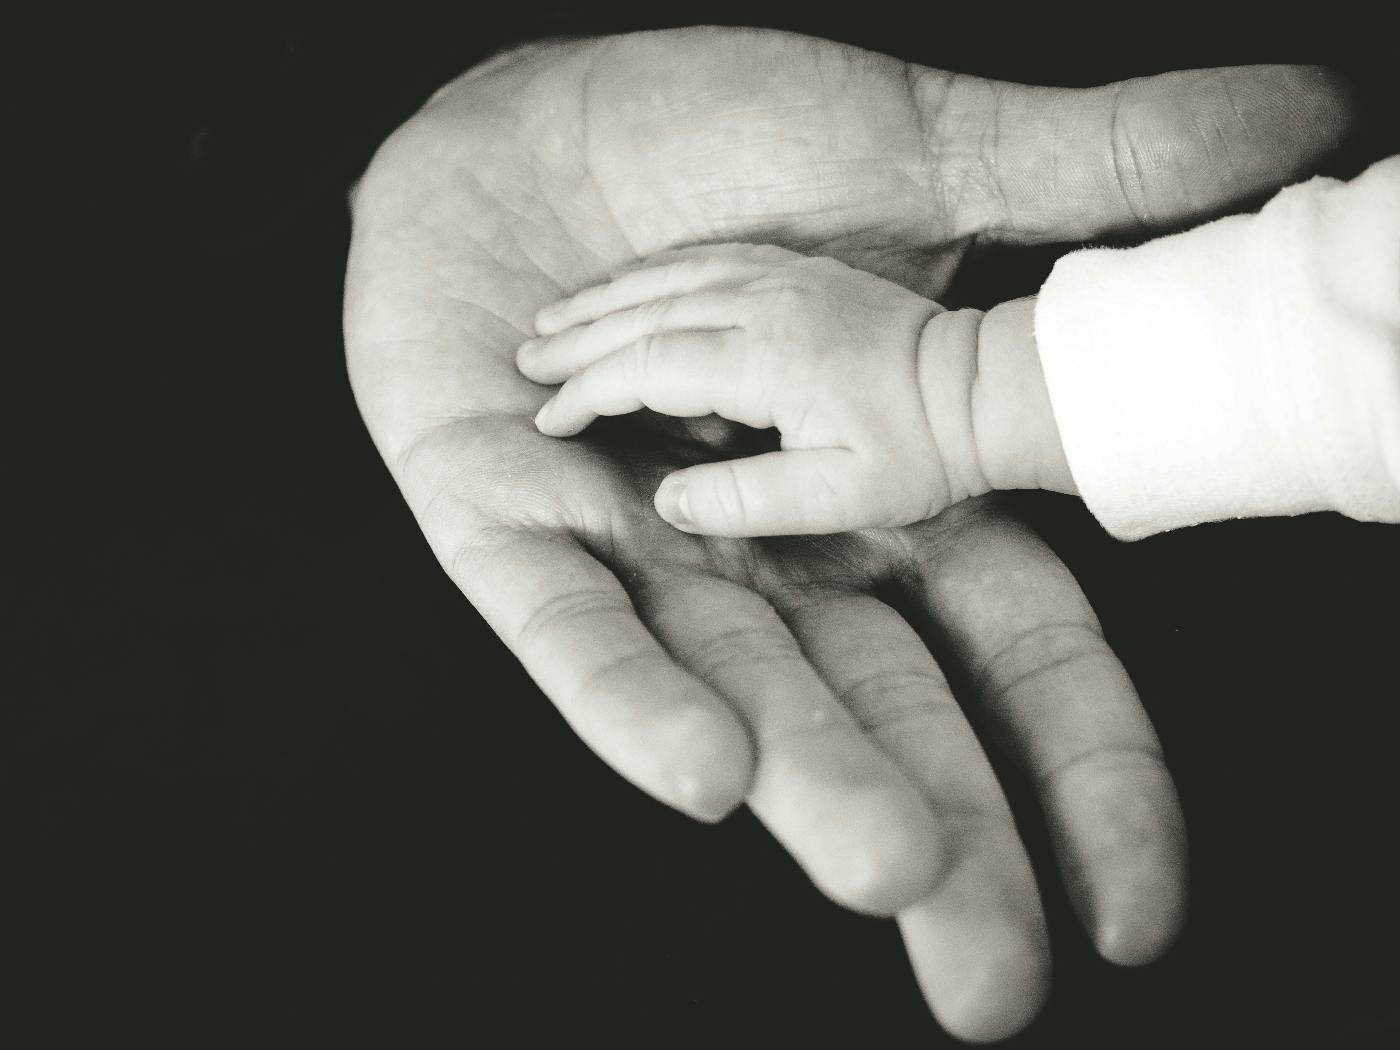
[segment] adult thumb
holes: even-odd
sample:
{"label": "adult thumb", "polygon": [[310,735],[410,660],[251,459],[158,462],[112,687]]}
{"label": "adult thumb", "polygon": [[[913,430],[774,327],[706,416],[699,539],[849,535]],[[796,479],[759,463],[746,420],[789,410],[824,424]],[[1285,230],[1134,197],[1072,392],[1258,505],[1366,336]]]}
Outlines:
{"label": "adult thumb", "polygon": [[1084,89],[1030,87],[919,69],[910,80],[916,106],[926,117],[930,149],[955,205],[953,225],[959,230],[1013,243],[1081,241],[1115,232],[1142,233],[1189,225],[1301,177],[1344,139],[1352,120],[1349,94],[1337,75],[1316,66],[1253,66],[1174,72]]}

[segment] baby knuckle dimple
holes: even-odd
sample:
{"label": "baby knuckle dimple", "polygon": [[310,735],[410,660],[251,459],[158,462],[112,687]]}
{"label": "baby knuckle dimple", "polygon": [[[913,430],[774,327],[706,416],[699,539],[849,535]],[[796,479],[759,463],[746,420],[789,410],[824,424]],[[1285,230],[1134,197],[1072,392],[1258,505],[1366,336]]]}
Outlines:
{"label": "baby knuckle dimple", "polygon": [[799,280],[787,279],[775,286],[770,294],[770,302],[773,309],[778,313],[799,313],[807,303],[809,298],[807,289]]}
{"label": "baby knuckle dimple", "polygon": [[633,315],[634,327],[640,332],[648,332],[656,330],[663,326],[673,300],[662,298],[652,300],[634,308]]}
{"label": "baby knuckle dimple", "polygon": [[810,300],[803,289],[787,285],[780,285],[765,291],[759,301],[759,309],[755,318],[754,327],[761,336],[784,343],[789,340],[794,329],[798,327],[810,309]]}
{"label": "baby knuckle dimple", "polygon": [[655,334],[648,333],[641,336],[634,342],[624,358],[624,381],[633,387],[638,387],[645,382],[654,362],[656,352],[657,338]]}

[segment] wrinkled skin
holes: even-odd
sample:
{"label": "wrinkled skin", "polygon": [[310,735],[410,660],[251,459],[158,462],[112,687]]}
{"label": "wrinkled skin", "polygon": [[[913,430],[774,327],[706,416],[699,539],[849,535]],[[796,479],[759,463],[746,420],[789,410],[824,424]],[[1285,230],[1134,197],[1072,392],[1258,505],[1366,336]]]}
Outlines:
{"label": "wrinkled skin", "polygon": [[[1082,92],[1017,87],[940,73],[832,43],[768,31],[699,29],[538,45],[496,58],[449,85],[383,146],[357,190],[345,313],[350,378],[369,429],[441,563],[591,748],[646,792],[702,819],[716,820],[744,800],[827,895],[851,908],[897,917],[920,984],[940,1023],[962,1038],[991,1040],[1021,1029],[1047,993],[1049,950],[1035,882],[1001,790],[964,711],[971,710],[1036,788],[1071,898],[1101,954],[1124,965],[1151,961],[1171,942],[1184,916],[1185,841],[1178,803],[1153,730],[1073,578],[1038,539],[993,502],[973,500],[916,527],[802,540],[705,540],[665,526],[650,504],[659,479],[678,465],[712,457],[698,435],[615,427],[566,442],[540,436],[530,420],[550,391],[521,377],[512,359],[538,308],[660,248],[710,240],[767,241],[836,257],[938,298],[973,238],[1021,244],[1180,224],[1297,176],[1334,144],[1344,119],[1340,90],[1318,70],[1271,68],[1183,73]],[[938,635],[970,688],[956,700],[916,629],[884,599],[894,594],[920,628]]]}

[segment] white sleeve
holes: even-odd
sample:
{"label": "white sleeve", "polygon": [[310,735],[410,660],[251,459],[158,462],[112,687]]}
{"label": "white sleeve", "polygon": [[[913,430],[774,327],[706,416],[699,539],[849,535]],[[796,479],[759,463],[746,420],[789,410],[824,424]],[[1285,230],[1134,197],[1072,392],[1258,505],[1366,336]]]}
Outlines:
{"label": "white sleeve", "polygon": [[1400,161],[1400,155],[1378,163],[1350,183],[1320,178],[1287,188],[1255,215],[1234,216],[1130,249],[1088,249],[1062,257],[1040,293],[1034,333],[1071,474],[1087,505],[1109,532],[1124,540],[1211,520],[1334,510],[1361,520],[1400,522]]}

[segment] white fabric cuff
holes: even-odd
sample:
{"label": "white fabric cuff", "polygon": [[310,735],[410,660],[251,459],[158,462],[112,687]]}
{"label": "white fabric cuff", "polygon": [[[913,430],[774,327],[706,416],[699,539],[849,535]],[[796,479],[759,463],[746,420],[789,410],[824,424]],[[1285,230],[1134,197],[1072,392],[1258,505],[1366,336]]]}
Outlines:
{"label": "white fabric cuff", "polygon": [[1088,249],[1061,258],[1041,292],[1036,309],[1036,339],[1057,424],[1075,482],[1090,509],[1111,534],[1125,540],[1215,519],[1335,510],[1361,520],[1400,521],[1400,163],[1400,156],[1377,164],[1350,184],[1319,178],[1283,191],[1258,214],[1230,217],[1131,249]]}

